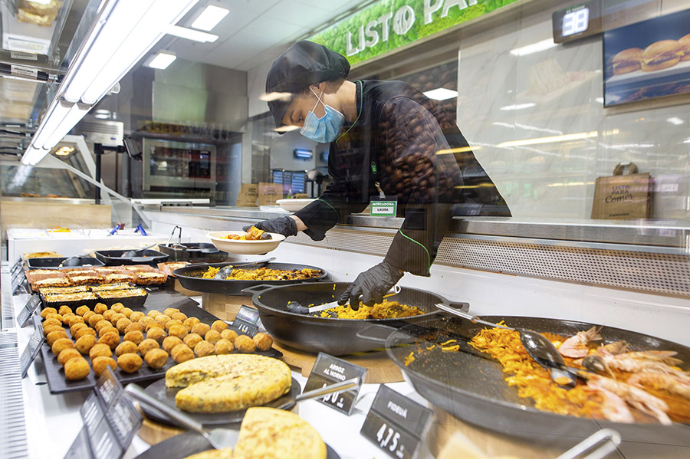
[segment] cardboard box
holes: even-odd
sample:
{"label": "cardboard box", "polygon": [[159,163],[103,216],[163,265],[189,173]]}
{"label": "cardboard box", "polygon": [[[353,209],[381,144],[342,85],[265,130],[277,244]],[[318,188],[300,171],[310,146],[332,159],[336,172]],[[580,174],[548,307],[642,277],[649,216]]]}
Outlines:
{"label": "cardboard box", "polygon": [[262,183],[264,182],[258,184],[258,206],[265,206],[276,205],[276,201],[283,198],[283,185],[274,183]]}

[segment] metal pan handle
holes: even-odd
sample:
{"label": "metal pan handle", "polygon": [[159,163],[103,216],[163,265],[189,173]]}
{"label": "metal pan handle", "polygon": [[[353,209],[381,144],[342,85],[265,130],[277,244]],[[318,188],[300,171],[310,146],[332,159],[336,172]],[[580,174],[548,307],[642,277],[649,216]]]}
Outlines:
{"label": "metal pan handle", "polygon": [[[575,459],[579,458],[590,459],[601,459],[606,457],[617,449],[617,447],[621,442],[621,437],[618,432],[610,429],[601,429],[557,458],[558,459]],[[584,455],[590,453],[588,456]]]}
{"label": "metal pan handle", "polygon": [[240,293],[245,296],[253,296],[253,295],[258,293],[258,294],[262,293],[270,288],[274,287],[273,286],[266,284],[262,284],[250,287],[249,287],[242,289]]}
{"label": "metal pan handle", "polygon": [[448,306],[454,309],[459,310],[466,313],[469,311],[470,305],[469,303],[465,302],[450,302],[449,301]]}
{"label": "metal pan handle", "polygon": [[150,396],[137,384],[131,383],[124,390],[127,395],[138,401],[149,405],[184,426],[201,434],[205,434],[202,424],[191,418],[177,409],[172,408]]}

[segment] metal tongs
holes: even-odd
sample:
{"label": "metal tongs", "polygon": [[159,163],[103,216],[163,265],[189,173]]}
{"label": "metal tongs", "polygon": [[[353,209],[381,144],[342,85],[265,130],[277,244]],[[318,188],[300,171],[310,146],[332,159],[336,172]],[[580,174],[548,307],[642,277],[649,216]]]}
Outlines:
{"label": "metal tongs", "polygon": [[473,315],[447,306],[442,304],[436,304],[436,307],[444,311],[473,322],[492,327],[505,329],[513,331],[517,331],[520,335],[521,342],[528,354],[540,365],[549,371],[552,378],[558,385],[568,387],[574,387],[577,381],[576,378],[581,370],[567,367],[560,353],[555,347],[551,341],[539,333],[532,330],[516,327],[510,327],[482,320]]}
{"label": "metal tongs", "polygon": [[[163,413],[163,414],[177,423],[204,436],[214,448],[219,449],[234,447],[238,439],[239,431],[225,428],[216,428],[209,430],[204,429],[203,424],[188,416],[180,410],[170,407],[146,393],[141,387],[136,384],[132,383],[125,388],[125,393],[131,398],[148,405]],[[289,410],[299,401],[317,398],[335,392],[345,391],[353,389],[360,385],[360,378],[354,378],[348,380],[333,384],[317,389],[297,395],[281,405],[276,409]]]}
{"label": "metal tongs", "polygon": [[[337,301],[335,301],[308,308],[303,306],[296,302],[290,302],[287,307],[288,311],[303,314],[310,314],[321,311],[334,308],[340,306]],[[394,285],[382,298],[388,298],[395,295],[400,293],[401,289],[400,285]]]}
{"label": "metal tongs", "polygon": [[[172,231],[170,236],[166,244],[166,246],[170,247],[182,245],[181,242],[181,236],[182,228],[179,226],[175,226]],[[178,240],[176,244],[172,245],[171,246],[171,242],[174,236],[176,230],[179,230],[178,235]]]}
{"label": "metal tongs", "polygon": [[619,433],[611,429],[601,429],[555,459],[603,459],[616,450],[621,441],[621,437]]}

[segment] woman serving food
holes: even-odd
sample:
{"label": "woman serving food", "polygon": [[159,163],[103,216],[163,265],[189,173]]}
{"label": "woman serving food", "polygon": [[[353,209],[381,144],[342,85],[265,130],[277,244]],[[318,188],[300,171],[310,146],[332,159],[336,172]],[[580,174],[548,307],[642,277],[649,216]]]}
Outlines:
{"label": "woman serving food", "polygon": [[301,41],[292,46],[274,62],[267,77],[266,92],[282,96],[268,103],[277,126],[297,126],[305,137],[320,143],[330,143],[328,171],[334,180],[318,199],[295,214],[259,222],[255,228],[292,237],[302,230],[315,241],[324,239],[326,232],[338,223],[345,223],[350,213],[363,211],[372,199],[397,200],[397,213],[404,221],[382,262],[359,275],[339,299],[340,305],[348,302],[355,311],[361,302],[369,306],[382,302],[383,296],[406,272],[427,277],[443,237],[455,215],[510,215],[504,200],[475,158],[467,142],[451,118],[445,115],[434,102],[409,85],[396,81],[346,81],[350,67],[347,58],[316,43]]}

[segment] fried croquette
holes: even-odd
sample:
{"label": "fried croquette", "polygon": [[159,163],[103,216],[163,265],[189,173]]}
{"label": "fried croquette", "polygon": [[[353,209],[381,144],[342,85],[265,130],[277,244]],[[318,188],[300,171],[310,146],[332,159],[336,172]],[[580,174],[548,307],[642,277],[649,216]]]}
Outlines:
{"label": "fried croquette", "polygon": [[41,317],[42,319],[46,319],[49,314],[55,314],[58,312],[57,309],[50,307],[46,308],[41,311]]}
{"label": "fried croquette", "polygon": [[197,323],[197,324],[193,326],[191,332],[197,334],[201,336],[205,336],[205,335],[211,328],[210,326],[204,323]]}
{"label": "fried croquette", "polygon": [[97,342],[96,337],[92,335],[84,335],[76,341],[75,346],[77,351],[78,351],[82,354],[88,354],[91,349]]}
{"label": "fried croquette", "polygon": [[106,310],[108,311],[104,311],[102,314],[105,320],[110,321],[112,320],[112,316],[117,313],[116,312],[111,310]]}
{"label": "fried croquette", "polygon": [[148,352],[153,349],[159,349],[159,345],[157,341],[153,339],[145,339],[139,344],[138,348],[138,352],[143,356],[145,356],[147,352]]}
{"label": "fried croquette", "polygon": [[203,357],[213,355],[215,351],[214,345],[210,343],[205,341],[200,341],[194,348],[194,352],[197,357]]}
{"label": "fried croquette", "polygon": [[183,322],[188,318],[186,314],[179,312],[177,312],[171,315],[171,319],[176,320]]}
{"label": "fried croquette", "polygon": [[230,354],[233,351],[234,347],[232,343],[228,340],[224,339],[221,339],[216,342],[215,347],[215,354],[218,355]]}
{"label": "fried croquette", "polygon": [[163,340],[162,347],[166,352],[171,353],[172,349],[179,344],[183,343],[183,342],[180,338],[172,336],[168,336]]}
{"label": "fried croquette", "polygon": [[42,324],[43,329],[48,326],[53,325],[61,326],[61,322],[55,319],[46,319]]}
{"label": "fried croquette", "polygon": [[194,353],[190,347],[185,344],[179,344],[173,348],[171,352],[172,357],[176,363],[182,363],[186,361],[194,359]]}
{"label": "fried croquette", "polygon": [[179,338],[184,339],[187,335],[188,333],[187,328],[180,324],[178,325],[174,325],[170,328],[169,333],[170,336],[175,336]]}
{"label": "fried croquette", "polygon": [[148,339],[152,339],[161,344],[166,337],[167,335],[163,329],[159,328],[151,328],[147,333],[146,338]]}
{"label": "fried croquette", "polygon": [[120,313],[116,313],[112,315],[110,321],[112,324],[116,324],[119,320],[126,317],[124,314]]}
{"label": "fried croquette", "polygon": [[88,306],[82,305],[84,306],[79,306],[75,311],[77,315],[82,316],[91,310],[90,309]]}
{"label": "fried croquette", "polygon": [[99,344],[105,344],[109,346],[113,351],[120,343],[120,339],[119,334],[111,332],[103,335],[98,341]]}
{"label": "fried croquette", "polygon": [[204,339],[199,335],[195,333],[190,333],[183,338],[184,343],[190,347],[192,349],[200,342]]}
{"label": "fried croquette", "polygon": [[116,370],[117,364],[115,360],[111,357],[100,356],[95,358],[92,362],[93,371],[98,378],[104,372],[108,366],[114,371]]}
{"label": "fried croquette", "polygon": [[189,317],[183,321],[183,325],[191,332],[192,327],[197,324],[201,322],[200,321],[199,319],[195,317]]}
{"label": "fried croquette", "polygon": [[253,353],[256,349],[256,345],[252,338],[246,335],[240,335],[234,340],[234,345],[237,350],[242,353]]}
{"label": "fried croquette", "polygon": [[125,307],[119,312],[123,314],[124,314],[126,318],[129,318],[133,312],[133,310],[129,308]]}
{"label": "fried croquette", "polygon": [[171,317],[173,314],[181,312],[176,308],[166,308],[163,312],[163,314],[169,317]]}
{"label": "fried croquette", "polygon": [[112,327],[112,323],[109,321],[104,319],[99,321],[92,327],[97,331],[95,332],[100,332],[101,329],[105,327]]}
{"label": "fried croquette", "polygon": [[97,314],[103,314],[106,310],[107,312],[108,308],[106,304],[102,303],[97,303],[94,307],[94,312]]}
{"label": "fried croquette", "polygon": [[229,340],[229,341],[234,343],[234,342],[238,335],[236,331],[229,329],[228,329],[221,332],[221,338]]}
{"label": "fried croquette", "polygon": [[122,318],[116,323],[116,327],[120,333],[124,334],[127,327],[128,326],[132,324],[131,320],[127,318]]}
{"label": "fried croquette", "polygon": [[125,334],[130,332],[133,331],[138,331],[143,332],[144,328],[141,324],[137,322],[134,322],[127,326],[125,330]]}
{"label": "fried croquette", "polygon": [[46,336],[52,332],[59,331],[65,331],[64,327],[61,325],[48,325],[50,326],[43,327],[43,332],[45,336]]}
{"label": "fried croquette", "polygon": [[92,314],[88,319],[89,326],[94,327],[95,329],[95,325],[99,322],[105,319],[103,317],[101,314]]}
{"label": "fried croquette", "polygon": [[268,351],[272,347],[273,343],[273,338],[269,334],[265,333],[258,333],[252,338],[258,350],[263,351]]}
{"label": "fried croquette", "polygon": [[112,305],[110,309],[118,313],[123,309],[124,309],[124,305],[121,303],[116,303]]}
{"label": "fried croquette", "polygon": [[116,356],[118,357],[123,354],[130,353],[137,353],[138,349],[138,345],[131,341],[123,341],[116,347],[115,352]]}
{"label": "fried croquette", "polygon": [[58,313],[64,316],[65,315],[71,313],[73,313],[72,309],[68,306],[64,305],[59,307]]}
{"label": "fried croquette", "polygon": [[153,318],[149,317],[144,317],[138,320],[139,324],[145,329],[149,324],[154,323],[155,323],[155,320]]}
{"label": "fried croquette", "polygon": [[158,323],[162,326],[164,326],[168,321],[172,320],[169,316],[165,315],[159,315],[154,318],[154,321]]}
{"label": "fried croquette", "polygon": [[104,335],[109,333],[113,333],[119,336],[119,333],[117,329],[111,326],[111,327],[102,327],[98,333],[99,338],[104,336]]}
{"label": "fried croquette", "polygon": [[221,337],[220,333],[216,330],[210,330],[205,334],[204,338],[205,340],[214,345],[217,341],[221,339]]}
{"label": "fried croquette", "polygon": [[218,331],[219,333],[223,331],[224,330],[228,329],[228,324],[225,322],[221,320],[218,320],[214,321],[211,327],[214,330]]}
{"label": "fried croquette", "polygon": [[89,335],[91,335],[95,337],[97,335],[95,330],[91,328],[87,327],[83,327],[85,328],[81,328],[74,333],[73,336],[77,340],[84,336]]}
{"label": "fried croquette", "polygon": [[53,344],[59,339],[69,338],[68,337],[68,336],[64,329],[60,329],[62,330],[58,330],[50,332],[46,337],[46,341],[48,345],[52,348]]}
{"label": "fried croquette", "polygon": [[110,347],[106,344],[98,343],[93,346],[89,352],[89,356],[92,361],[97,357],[101,356],[112,357],[112,351]]}
{"label": "fried croquette", "polygon": [[161,349],[152,349],[144,355],[144,360],[148,366],[154,369],[159,369],[163,367],[166,363],[169,356],[167,352]]}
{"label": "fried croquette", "polygon": [[67,361],[73,358],[77,358],[81,357],[81,355],[79,351],[75,349],[63,349],[65,350],[61,351],[57,358],[59,364],[63,366],[64,366]]}
{"label": "fried croquette", "polygon": [[144,336],[142,332],[140,331],[133,331],[126,333],[123,338],[124,341],[130,341],[138,345],[144,340]]}
{"label": "fried croquette", "polygon": [[87,324],[88,324],[88,319],[92,316],[96,314],[96,313],[90,310],[86,312],[82,317]]}
{"label": "fried croquette", "polygon": [[73,358],[67,361],[64,366],[65,374],[66,379],[71,380],[79,380],[84,378],[88,376],[90,372],[90,368],[88,362],[82,356],[77,358]]}
{"label": "fried croquette", "polygon": [[138,354],[130,353],[120,355],[117,360],[117,364],[122,371],[126,373],[133,373],[139,370],[142,365],[142,359]]}
{"label": "fried croquette", "polygon": [[166,324],[164,326],[165,330],[168,331],[169,331],[172,326],[177,325],[182,325],[182,322],[178,320],[171,319],[170,321],[166,322]]}
{"label": "fried croquette", "polygon": [[55,341],[51,347],[52,353],[58,356],[62,350],[69,349],[74,349],[74,343],[68,338],[60,338]]}
{"label": "fried croquette", "polygon": [[135,311],[130,315],[129,319],[133,322],[138,322],[141,318],[145,317],[144,313],[139,311]]}

